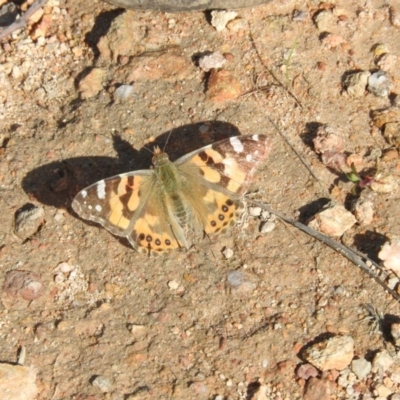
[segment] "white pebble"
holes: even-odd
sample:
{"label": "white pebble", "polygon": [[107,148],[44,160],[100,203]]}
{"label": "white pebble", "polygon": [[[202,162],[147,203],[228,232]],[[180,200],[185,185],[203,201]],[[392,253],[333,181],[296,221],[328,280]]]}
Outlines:
{"label": "white pebble", "polygon": [[116,89],[114,93],[114,97],[117,98],[124,100],[132,96],[132,95],[134,91],[134,87],[131,85],[122,85]]}
{"label": "white pebble", "polygon": [[227,259],[231,258],[234,254],[233,250],[229,248],[225,247],[222,251],[222,253],[226,259]]}
{"label": "white pebble", "polygon": [[199,62],[199,66],[203,71],[207,72],[211,70],[212,69],[218,69],[222,67],[226,62],[226,60],[224,56],[219,52],[215,52],[213,53],[204,55],[200,57]]}
{"label": "white pebble", "polygon": [[275,229],[276,225],[275,223],[270,221],[266,221],[266,222],[261,223],[259,231],[261,232],[259,233],[267,233],[271,232]]}
{"label": "white pebble", "polygon": [[389,95],[392,84],[391,80],[389,78],[387,73],[381,70],[369,75],[368,81],[368,85],[367,87],[368,91],[376,96],[385,97]]}
{"label": "white pebble", "polygon": [[179,286],[179,282],[175,281],[177,280],[173,280],[168,282],[168,286],[170,290],[176,290]]}
{"label": "white pebble", "polygon": [[215,10],[211,12],[211,24],[217,31],[221,31],[224,30],[228,22],[234,19],[235,19],[238,14],[237,12],[233,11],[224,11],[226,10],[219,11]]}

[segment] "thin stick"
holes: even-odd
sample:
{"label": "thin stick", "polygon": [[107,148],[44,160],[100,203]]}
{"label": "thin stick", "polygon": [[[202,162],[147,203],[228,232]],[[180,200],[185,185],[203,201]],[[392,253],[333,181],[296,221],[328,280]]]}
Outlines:
{"label": "thin stick", "polygon": [[30,17],[48,1],[49,0],[38,0],[30,6],[28,10],[17,20],[6,28],[0,33],[0,40],[4,39],[5,38],[13,32],[18,29],[22,28],[26,26]]}
{"label": "thin stick", "polygon": [[382,268],[381,266],[366,256],[356,252],[347,246],[341,244],[321,233],[301,223],[290,218],[279,212],[272,209],[265,203],[249,199],[246,199],[246,201],[259,207],[275,215],[279,218],[318,240],[327,245],[337,252],[340,253],[365,272],[398,301],[400,301],[400,297],[398,293],[387,286],[381,279],[378,274],[369,267],[366,262],[370,263],[381,271],[387,274]]}

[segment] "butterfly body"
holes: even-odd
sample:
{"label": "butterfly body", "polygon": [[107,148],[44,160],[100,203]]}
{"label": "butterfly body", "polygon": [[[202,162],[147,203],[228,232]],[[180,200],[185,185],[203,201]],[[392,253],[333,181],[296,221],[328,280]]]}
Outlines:
{"label": "butterfly body", "polygon": [[154,152],[152,169],[130,172],[99,181],[78,193],[72,204],[73,208],[82,218],[98,222],[115,235],[126,237],[136,250],[150,254],[156,254],[179,248],[187,248],[205,235],[213,236],[225,232],[228,227],[234,224],[237,215],[243,207],[241,199],[259,163],[268,156],[272,142],[264,135],[253,136],[233,137],[202,148],[186,155],[174,162],[170,161],[167,154],[156,147]]}

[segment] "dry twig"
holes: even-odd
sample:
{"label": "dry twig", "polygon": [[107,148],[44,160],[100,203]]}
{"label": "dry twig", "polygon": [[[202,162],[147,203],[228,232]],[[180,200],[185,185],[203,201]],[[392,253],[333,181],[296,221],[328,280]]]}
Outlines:
{"label": "dry twig", "polygon": [[2,40],[16,30],[20,29],[26,26],[28,22],[28,19],[39,9],[46,4],[48,0],[37,0],[37,1],[33,3],[23,15],[17,20],[2,31],[1,30],[0,36],[0,40]]}

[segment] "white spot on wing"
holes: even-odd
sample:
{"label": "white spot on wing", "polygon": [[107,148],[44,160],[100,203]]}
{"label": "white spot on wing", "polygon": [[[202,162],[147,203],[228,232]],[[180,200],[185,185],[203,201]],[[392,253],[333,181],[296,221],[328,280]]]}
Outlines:
{"label": "white spot on wing", "polygon": [[91,204],[90,206],[89,204],[88,209],[91,210],[92,208]]}
{"label": "white spot on wing", "polygon": [[252,156],[251,154],[247,154],[246,157],[246,161],[249,162],[251,161],[253,157]]}
{"label": "white spot on wing", "polygon": [[259,139],[259,135],[253,135],[252,138],[253,140],[258,141]]}
{"label": "white spot on wing", "polygon": [[105,191],[105,182],[106,181],[102,180],[97,183],[97,195],[99,199],[105,199],[106,194]]}
{"label": "white spot on wing", "polygon": [[96,211],[99,212],[103,209],[102,208],[100,205],[96,205],[95,208]]}
{"label": "white spot on wing", "polygon": [[242,143],[238,137],[231,137],[230,140],[230,142],[232,146],[235,151],[235,152],[239,153],[243,152],[244,148]]}
{"label": "white spot on wing", "polygon": [[87,191],[86,190],[82,190],[81,193],[82,198],[85,198],[87,195]]}

